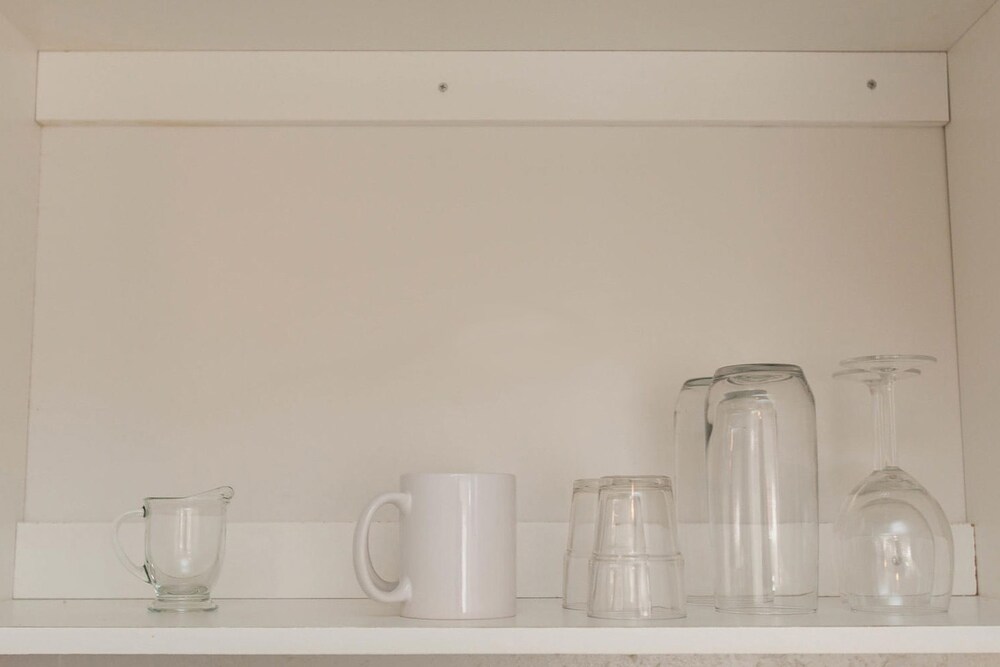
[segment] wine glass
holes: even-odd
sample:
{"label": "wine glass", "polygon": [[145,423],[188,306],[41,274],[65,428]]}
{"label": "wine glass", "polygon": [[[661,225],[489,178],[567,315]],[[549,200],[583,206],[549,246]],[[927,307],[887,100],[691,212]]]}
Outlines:
{"label": "wine glass", "polygon": [[922,355],[876,355],[849,359],[841,362],[844,369],[834,374],[836,378],[860,381],[868,386],[872,399],[875,442],[875,470],[852,490],[842,508],[836,525],[841,589],[850,607],[857,611],[908,614],[948,611],[952,588],[954,547],[950,525],[938,502],[911,476],[898,466],[894,394],[896,381],[919,376],[923,367],[936,362],[934,357]]}

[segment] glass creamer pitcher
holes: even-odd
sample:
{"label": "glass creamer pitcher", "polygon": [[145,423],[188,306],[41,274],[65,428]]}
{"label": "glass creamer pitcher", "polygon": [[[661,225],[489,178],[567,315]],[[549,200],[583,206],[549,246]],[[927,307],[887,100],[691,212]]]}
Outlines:
{"label": "glass creamer pitcher", "polygon": [[[224,553],[227,507],[234,494],[232,487],[223,486],[201,493],[184,497],[148,497],[144,499],[142,508],[124,513],[113,524],[113,541],[115,552],[122,564],[139,579],[153,586],[156,598],[148,609],[154,611],[190,611],[215,609],[216,605],[209,594],[218,577]],[[143,519],[145,523],[145,558],[141,565],[133,562],[124,551],[119,539],[120,526],[125,520]]]}

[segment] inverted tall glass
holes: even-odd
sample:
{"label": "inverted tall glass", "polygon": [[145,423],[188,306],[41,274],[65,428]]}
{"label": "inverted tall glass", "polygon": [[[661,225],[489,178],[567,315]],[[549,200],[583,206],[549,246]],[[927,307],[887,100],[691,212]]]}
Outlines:
{"label": "inverted tall glass", "polygon": [[673,480],[676,497],[680,537],[682,541],[682,550],[688,557],[685,569],[685,587],[688,603],[698,605],[713,605],[712,577],[698,576],[698,568],[692,567],[692,557],[706,557],[710,552],[706,459],[707,436],[705,416],[709,389],[712,383],[712,377],[689,379],[683,384],[675,405],[674,418],[674,431],[675,463]]}
{"label": "inverted tall glass", "polygon": [[748,364],[721,368],[716,372],[710,392],[707,412],[709,433],[707,468],[713,552],[715,605],[718,611],[757,614],[783,614],[812,612],[817,609],[818,543],[817,451],[814,400],[800,367],[783,364]]}

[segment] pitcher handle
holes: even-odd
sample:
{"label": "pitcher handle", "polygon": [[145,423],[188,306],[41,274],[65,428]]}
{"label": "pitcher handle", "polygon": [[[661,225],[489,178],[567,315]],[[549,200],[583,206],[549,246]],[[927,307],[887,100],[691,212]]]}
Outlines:
{"label": "pitcher handle", "polygon": [[378,574],[372,562],[369,545],[370,526],[375,513],[384,504],[394,504],[404,516],[411,508],[411,496],[406,493],[393,492],[382,494],[373,499],[359,519],[354,533],[353,558],[356,577],[362,589],[371,599],[382,602],[406,602],[411,596],[411,585],[405,574],[401,574],[399,581],[388,582]]}
{"label": "pitcher handle", "polygon": [[145,517],[145,509],[140,509],[127,512],[116,518],[113,524],[113,544],[115,553],[121,563],[136,577],[146,583],[152,583],[147,570],[144,564],[138,565],[131,560],[122,546],[119,538],[120,526],[124,521],[136,518],[141,519]]}

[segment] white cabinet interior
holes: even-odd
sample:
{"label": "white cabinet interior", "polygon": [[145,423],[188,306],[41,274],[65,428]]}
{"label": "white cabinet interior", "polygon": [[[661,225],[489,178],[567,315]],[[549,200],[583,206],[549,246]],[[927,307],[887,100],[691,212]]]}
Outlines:
{"label": "white cabinet interior", "polygon": [[[564,521],[571,479],[609,472],[670,470],[670,405],[682,381],[731,362],[771,360],[801,363],[818,399],[822,521],[832,521],[842,498],[871,465],[866,396],[829,378],[839,358],[872,352],[931,353],[941,360],[924,381],[901,387],[899,405],[906,468],[926,485],[955,524],[977,524],[980,591],[994,593],[1000,561],[988,421],[1000,374],[990,373],[996,317],[982,291],[994,280],[996,189],[984,184],[1000,130],[997,99],[971,93],[999,75],[1000,9],[994,8],[955,49],[951,65],[953,110],[946,155],[947,87],[941,55],[717,54],[699,62],[709,81],[744,81],[724,116],[698,120],[700,111],[730,98],[677,99],[646,90],[626,59],[607,66],[600,87],[621,74],[620,108],[603,100],[586,114],[541,90],[554,82],[585,98],[594,54],[531,70],[531,55],[468,57],[481,64],[457,69],[461,53],[387,65],[420,96],[413,125],[395,96],[380,90],[379,57],[321,55],[43,54],[37,127],[34,123],[34,47],[0,16],[0,80],[15,93],[0,99],[4,132],[15,149],[0,155],[4,294],[11,293],[1,352],[14,371],[0,393],[5,490],[0,562],[8,592],[17,571],[29,596],[78,597],[71,587],[39,586],[47,556],[95,542],[110,518],[152,493],[185,493],[227,482],[238,490],[231,517],[247,524],[351,521],[372,492],[393,486],[398,473],[442,468],[510,470],[519,477],[520,520],[542,524]],[[58,524],[78,524],[14,558],[14,522],[36,537]],[[253,577],[253,547],[228,553],[235,570]],[[338,105],[337,80],[377,101]],[[321,563],[330,541],[303,539],[311,563]],[[435,70],[459,74],[445,93],[436,89]],[[975,593],[970,540],[967,576],[960,593]],[[503,93],[486,93],[489,73],[503,83]],[[324,73],[324,57],[340,68],[334,81]],[[643,103],[662,115],[633,114]],[[31,420],[26,436],[29,361]],[[474,74],[476,88],[453,84]],[[285,78],[302,71],[299,90]],[[482,114],[501,108],[497,124]]]}

